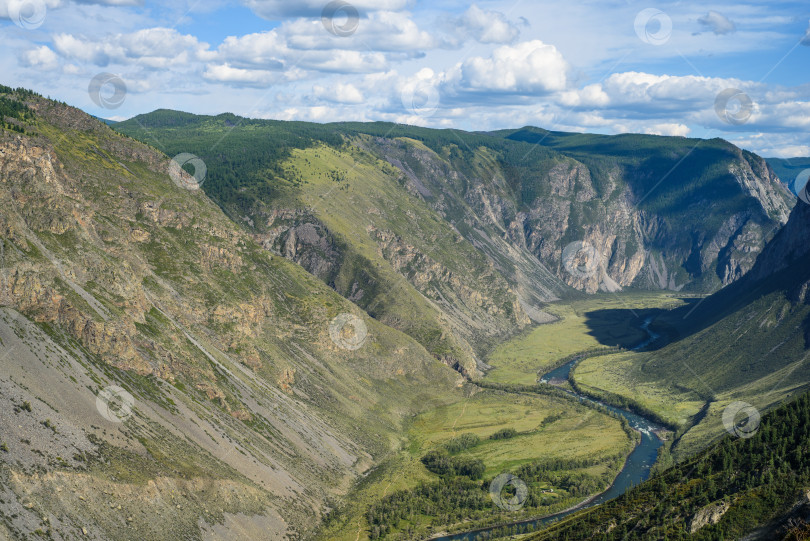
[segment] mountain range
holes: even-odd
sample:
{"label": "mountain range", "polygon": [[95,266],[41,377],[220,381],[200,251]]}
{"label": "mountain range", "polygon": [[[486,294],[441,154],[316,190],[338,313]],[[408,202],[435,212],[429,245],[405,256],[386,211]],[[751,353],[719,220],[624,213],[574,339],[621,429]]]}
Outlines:
{"label": "mountain range", "polygon": [[[638,135],[607,136],[553,132],[535,128],[476,133],[377,123],[312,124],[158,111],[110,126],[76,109],[24,90],[0,87],[0,364],[0,537],[69,539],[308,538],[402,445],[414,417],[477,396],[496,396],[484,385],[488,356],[497,345],[557,319],[553,305],[628,289],[681,293],[692,302],[657,318],[652,327],[665,337],[651,352],[617,354],[637,387],[614,386],[589,359],[580,365],[582,387],[605,398],[626,397],[665,420],[675,431],[674,459],[689,460],[721,435],[717,412],[741,396],[766,411],[803,390],[810,378],[803,365],[808,336],[807,207],[793,195],[766,160],[724,141]],[[647,401],[644,389],[666,390]],[[684,406],[672,416],[667,400]],[[109,400],[123,402],[111,414]]]}

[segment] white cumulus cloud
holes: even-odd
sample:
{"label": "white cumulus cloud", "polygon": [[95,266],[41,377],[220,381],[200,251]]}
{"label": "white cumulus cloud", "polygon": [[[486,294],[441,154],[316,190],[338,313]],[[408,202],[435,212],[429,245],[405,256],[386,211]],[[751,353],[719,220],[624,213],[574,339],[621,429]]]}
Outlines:
{"label": "white cumulus cloud", "polygon": [[517,26],[508,21],[503,13],[489,10],[484,10],[473,4],[458,20],[457,25],[462,35],[468,35],[482,43],[494,43],[501,44],[512,43],[521,33]]}
{"label": "white cumulus cloud", "polygon": [[340,83],[334,86],[327,87],[320,85],[313,85],[313,94],[315,97],[329,102],[347,104],[359,104],[364,102],[365,98],[363,94],[352,84]]}
{"label": "white cumulus cloud", "polygon": [[570,68],[563,56],[555,47],[537,40],[518,43],[513,46],[503,46],[495,49],[489,57],[474,57],[466,60],[449,71],[446,77],[447,81],[458,91],[536,94],[545,94],[564,90],[568,83],[568,73]]}
{"label": "white cumulus cloud", "polygon": [[163,69],[171,67],[187,65],[195,61],[213,58],[207,44],[198,41],[196,37],[182,34],[173,29],[163,28],[149,28],[126,34],[116,34],[97,40],[71,34],[58,34],[53,37],[53,44],[56,52],[67,59],[85,62],[104,67],[110,64],[131,65],[154,69]]}
{"label": "white cumulus cloud", "polygon": [[[331,3],[326,0],[244,0],[243,3],[255,13],[261,17],[271,20],[279,20],[291,17],[320,17],[326,6]],[[413,3],[409,0],[353,0],[349,2],[339,2],[344,4],[348,4],[360,13],[385,10],[390,11],[397,11],[407,8]]]}
{"label": "white cumulus cloud", "polygon": [[644,133],[653,135],[676,136],[687,136],[691,131],[689,127],[684,124],[678,123],[657,123],[644,129]]}
{"label": "white cumulus cloud", "polygon": [[59,64],[58,56],[52,50],[46,46],[41,46],[33,49],[25,51],[20,54],[20,61],[23,66],[43,70],[51,70],[56,68]]}

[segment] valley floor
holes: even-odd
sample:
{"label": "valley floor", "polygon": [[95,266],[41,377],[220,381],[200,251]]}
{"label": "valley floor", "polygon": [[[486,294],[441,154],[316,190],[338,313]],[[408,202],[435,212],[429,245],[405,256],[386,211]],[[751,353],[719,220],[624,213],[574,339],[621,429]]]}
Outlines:
{"label": "valley floor", "polygon": [[[557,322],[536,327],[497,347],[486,361],[493,367],[480,382],[465,384],[465,398],[451,402],[449,397],[422,398],[433,406],[412,421],[400,451],[360,481],[320,534],[321,539],[362,540],[371,538],[402,539],[426,537],[433,532],[468,530],[479,526],[550,514],[566,509],[608,488],[636,443],[636,434],[616,418],[580,403],[555,388],[541,387],[545,394],[525,393],[525,385],[536,389],[537,376],[579,353],[633,347],[647,336],[639,327],[644,319],[683,304],[681,296],[671,293],[632,292],[592,296],[571,302],[548,305],[547,310],[560,318]],[[480,442],[469,448],[451,452],[450,456],[481,460],[484,465],[483,484],[503,472],[525,472],[538,464],[545,473],[529,480],[530,492],[544,495],[536,506],[527,505],[518,512],[501,512],[488,500],[483,509],[463,510],[463,520],[453,520],[453,506],[420,508],[426,503],[415,495],[430,492],[429,487],[456,482],[452,478],[431,473],[420,460],[426,453],[447,448],[470,434]],[[389,518],[399,511],[398,506],[408,509],[387,533],[377,534],[371,523],[376,515],[367,511],[376,506],[389,512]],[[515,436],[503,439],[492,439],[493,435],[505,429],[515,430]]]}

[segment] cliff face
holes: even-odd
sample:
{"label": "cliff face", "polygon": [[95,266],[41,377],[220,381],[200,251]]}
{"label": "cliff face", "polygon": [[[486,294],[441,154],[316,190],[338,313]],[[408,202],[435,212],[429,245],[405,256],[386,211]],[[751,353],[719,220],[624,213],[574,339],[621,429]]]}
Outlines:
{"label": "cliff face", "polygon": [[[77,110],[36,97],[24,96],[36,118],[25,125],[27,136],[0,130],[0,412],[0,534],[19,539],[51,528],[64,538],[143,539],[193,539],[214,528],[227,538],[255,532],[254,539],[305,537],[336,499],[398,444],[402,420],[425,405],[413,403],[412,390],[417,387],[436,396],[453,396],[461,376],[434,359],[417,341],[371,318],[297,265],[270,253],[233,222],[201,190],[187,191],[171,181],[167,157],[112,130]],[[288,244],[294,253],[300,244],[321,247],[305,227]]]}
{"label": "cliff face", "polygon": [[[460,220],[469,226],[468,239],[482,233],[508,244],[498,255],[514,261],[516,254],[530,253],[536,267],[543,266],[570,286],[591,293],[601,290],[613,291],[629,286],[658,289],[707,291],[733,282],[749,271],[765,242],[785,223],[795,199],[783,187],[763,159],[724,143],[713,142],[707,156],[695,156],[685,143],[677,143],[672,153],[662,158],[657,168],[668,172],[659,178],[640,164],[623,161],[621,147],[612,154],[600,154],[587,148],[577,152],[560,149],[565,155],[538,157],[534,176],[507,170],[482,148],[477,149],[471,165],[464,168],[417,143],[378,138],[373,141],[379,154],[402,171],[402,179],[410,192],[450,220]],[[527,282],[514,275],[514,281],[536,291],[546,289],[540,284]],[[700,181],[716,168],[710,182]],[[573,266],[569,256],[583,259]],[[524,152],[531,153],[533,148],[527,144]]]}

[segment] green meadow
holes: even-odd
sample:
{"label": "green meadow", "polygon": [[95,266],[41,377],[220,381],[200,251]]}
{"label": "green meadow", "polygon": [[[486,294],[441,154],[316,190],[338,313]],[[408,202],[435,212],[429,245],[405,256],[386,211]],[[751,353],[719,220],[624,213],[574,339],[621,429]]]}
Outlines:
{"label": "green meadow", "polygon": [[573,301],[548,305],[544,309],[559,318],[556,322],[538,326],[495,348],[486,361],[493,369],[487,373],[486,379],[494,383],[523,384],[531,385],[537,381],[538,374],[555,368],[561,360],[576,353],[606,349],[613,346],[631,347],[643,341],[648,336],[639,327],[646,316],[654,312],[679,306],[683,302],[678,294],[670,292],[630,292],[617,294],[600,294]]}

